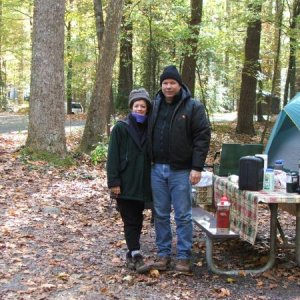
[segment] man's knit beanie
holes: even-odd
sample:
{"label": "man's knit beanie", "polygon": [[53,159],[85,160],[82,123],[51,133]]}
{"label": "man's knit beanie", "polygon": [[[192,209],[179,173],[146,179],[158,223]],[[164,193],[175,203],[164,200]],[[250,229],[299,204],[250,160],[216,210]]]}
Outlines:
{"label": "man's knit beanie", "polygon": [[129,96],[129,100],[128,104],[130,109],[132,108],[134,102],[140,100],[145,100],[147,104],[148,108],[148,110],[151,106],[151,100],[149,95],[147,91],[143,88],[138,88],[140,89],[135,89],[131,91]]}
{"label": "man's knit beanie", "polygon": [[160,85],[162,85],[162,82],[166,79],[173,79],[177,81],[181,86],[182,84],[182,79],[176,67],[177,66],[172,65],[168,65],[170,66],[165,67],[162,74],[161,73],[160,80]]}

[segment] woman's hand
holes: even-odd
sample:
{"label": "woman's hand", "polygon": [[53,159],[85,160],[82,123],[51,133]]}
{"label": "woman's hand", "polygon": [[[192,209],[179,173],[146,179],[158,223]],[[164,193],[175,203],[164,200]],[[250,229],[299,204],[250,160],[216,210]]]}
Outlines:
{"label": "woman's hand", "polygon": [[111,189],[111,193],[117,195],[119,195],[121,193],[120,188],[120,186],[115,186],[117,187],[112,187]]}

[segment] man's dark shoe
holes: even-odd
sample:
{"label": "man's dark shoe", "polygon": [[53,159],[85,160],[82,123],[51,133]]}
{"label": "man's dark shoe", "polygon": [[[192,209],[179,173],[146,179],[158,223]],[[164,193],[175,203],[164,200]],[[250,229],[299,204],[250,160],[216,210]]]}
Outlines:
{"label": "man's dark shoe", "polygon": [[134,265],[134,269],[138,272],[137,273],[141,274],[145,273],[149,271],[151,267],[151,265],[149,265],[145,264],[144,259],[143,261],[143,256],[141,254],[137,254],[132,257],[132,261]]}
{"label": "man's dark shoe", "polygon": [[127,268],[131,270],[135,270],[135,267],[132,256],[131,255],[129,251],[126,255],[126,264]]}
{"label": "man's dark shoe", "polygon": [[175,266],[175,270],[179,272],[191,272],[190,261],[189,259],[178,259]]}
{"label": "man's dark shoe", "polygon": [[169,256],[166,256],[162,257],[158,256],[155,261],[152,267],[155,269],[162,271],[166,271],[169,265],[170,265],[171,259]]}

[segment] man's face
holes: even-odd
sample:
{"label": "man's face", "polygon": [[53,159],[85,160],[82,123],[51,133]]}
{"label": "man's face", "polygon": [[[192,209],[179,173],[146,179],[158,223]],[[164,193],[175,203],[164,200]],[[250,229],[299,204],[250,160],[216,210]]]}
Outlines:
{"label": "man's face", "polygon": [[169,100],[173,99],[176,94],[180,91],[181,87],[181,86],[176,80],[172,79],[165,79],[162,83],[162,91],[166,99]]}

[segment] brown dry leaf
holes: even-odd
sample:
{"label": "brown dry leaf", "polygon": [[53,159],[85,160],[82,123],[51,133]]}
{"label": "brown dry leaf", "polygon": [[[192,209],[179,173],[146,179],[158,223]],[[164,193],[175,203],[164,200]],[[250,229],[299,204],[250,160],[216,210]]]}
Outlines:
{"label": "brown dry leaf", "polygon": [[238,275],[242,277],[245,277],[246,276],[246,272],[242,270],[243,271],[239,271]]}
{"label": "brown dry leaf", "polygon": [[119,265],[121,263],[121,259],[119,257],[115,257],[112,259],[112,263],[115,265]]}
{"label": "brown dry leaf", "polygon": [[229,289],[225,288],[219,288],[221,289],[217,289],[216,292],[217,293],[216,296],[218,298],[222,298],[229,297],[231,294]]}
{"label": "brown dry leaf", "polygon": [[60,273],[57,275],[58,278],[64,281],[68,281],[70,276],[70,275],[64,272]]}
{"label": "brown dry leaf", "polygon": [[8,236],[10,235],[10,230],[6,227],[4,227],[2,231],[3,235]]}
{"label": "brown dry leaf", "polygon": [[295,281],[296,279],[292,274],[290,277],[289,275],[287,279],[290,281]]}
{"label": "brown dry leaf", "polygon": [[126,243],[126,241],[124,240],[119,240],[121,241],[116,242],[114,246],[120,248],[122,248]]}
{"label": "brown dry leaf", "polygon": [[150,275],[150,277],[155,278],[159,278],[160,274],[158,270],[154,269],[151,269],[149,273]]}
{"label": "brown dry leaf", "polygon": [[56,286],[53,284],[42,284],[41,287],[43,290],[44,291],[49,291],[55,288]]}
{"label": "brown dry leaf", "polygon": [[272,283],[274,284],[270,284],[269,287],[271,289],[277,288],[278,286],[278,284]]}
{"label": "brown dry leaf", "polygon": [[272,271],[267,271],[262,274],[265,278],[276,281],[277,279],[273,276]]}
{"label": "brown dry leaf", "polygon": [[8,211],[8,213],[9,215],[14,217],[15,216],[17,215],[16,211],[14,209],[10,208]]}
{"label": "brown dry leaf", "polygon": [[259,280],[257,280],[257,282],[256,286],[259,288],[263,287],[264,283],[263,281]]}

